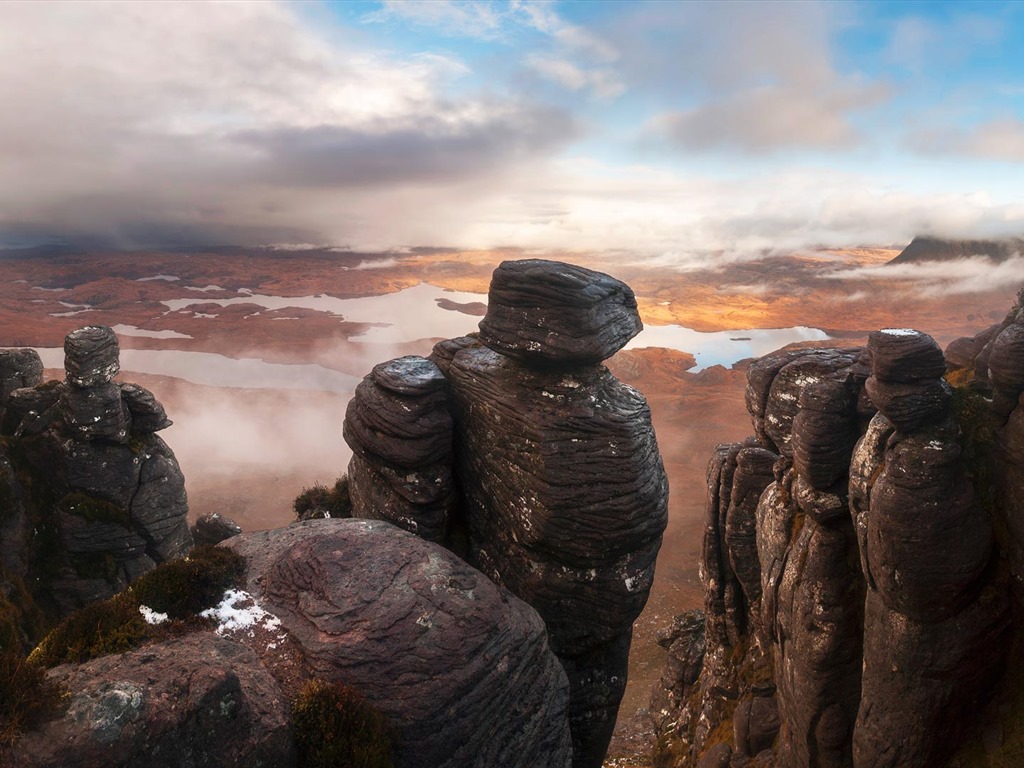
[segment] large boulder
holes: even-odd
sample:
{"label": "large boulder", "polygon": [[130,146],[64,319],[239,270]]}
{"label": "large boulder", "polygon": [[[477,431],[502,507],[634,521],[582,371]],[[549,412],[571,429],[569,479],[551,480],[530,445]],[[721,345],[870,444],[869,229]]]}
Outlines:
{"label": "large boulder", "polygon": [[[566,715],[569,691],[564,671],[549,648],[545,625],[534,610],[444,549],[380,520],[308,520],[282,529],[247,533],[231,538],[224,545],[247,557],[246,588],[260,606],[275,616],[300,650],[299,669],[303,675],[352,685],[387,716],[400,732],[396,768],[502,768],[568,767],[573,759]],[[254,643],[271,667],[286,663],[279,651],[258,638]]]}

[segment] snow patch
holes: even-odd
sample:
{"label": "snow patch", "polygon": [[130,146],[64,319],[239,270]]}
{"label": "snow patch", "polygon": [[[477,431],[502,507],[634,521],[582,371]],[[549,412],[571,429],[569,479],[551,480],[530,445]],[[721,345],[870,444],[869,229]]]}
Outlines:
{"label": "snow patch", "polygon": [[220,604],[202,612],[199,616],[215,619],[218,623],[216,630],[217,634],[222,636],[230,633],[247,632],[249,637],[254,637],[257,629],[272,631],[280,629],[281,625],[280,619],[259,606],[251,595],[245,591],[232,589],[225,592]]}
{"label": "snow patch", "polygon": [[147,606],[143,605],[139,605],[139,611],[146,623],[151,625],[155,625],[163,623],[169,620],[168,614],[155,611]]}
{"label": "snow patch", "polygon": [[887,328],[881,330],[881,333],[892,336],[905,337],[921,335],[919,331],[913,329],[901,328]]}

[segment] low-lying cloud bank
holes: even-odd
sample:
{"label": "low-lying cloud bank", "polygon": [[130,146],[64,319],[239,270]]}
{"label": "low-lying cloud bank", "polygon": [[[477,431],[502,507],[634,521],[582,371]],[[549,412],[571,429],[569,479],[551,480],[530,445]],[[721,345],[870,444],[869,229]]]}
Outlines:
{"label": "low-lying cloud bank", "polygon": [[938,262],[926,262],[882,265],[843,270],[823,276],[828,279],[839,280],[852,280],[865,279],[903,282],[912,285],[916,294],[926,297],[939,297],[958,294],[980,293],[1024,286],[1024,255],[1016,254],[1004,261],[997,263],[983,256]]}

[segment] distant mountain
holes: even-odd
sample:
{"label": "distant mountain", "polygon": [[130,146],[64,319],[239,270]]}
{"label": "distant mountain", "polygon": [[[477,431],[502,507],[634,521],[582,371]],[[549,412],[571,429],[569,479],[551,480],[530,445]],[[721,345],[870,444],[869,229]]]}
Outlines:
{"label": "distant mountain", "polygon": [[1010,238],[994,240],[958,240],[927,236],[917,236],[902,252],[889,263],[894,264],[930,261],[946,261],[980,255],[986,256],[995,261],[1004,261],[1016,253],[1024,253],[1024,238]]}

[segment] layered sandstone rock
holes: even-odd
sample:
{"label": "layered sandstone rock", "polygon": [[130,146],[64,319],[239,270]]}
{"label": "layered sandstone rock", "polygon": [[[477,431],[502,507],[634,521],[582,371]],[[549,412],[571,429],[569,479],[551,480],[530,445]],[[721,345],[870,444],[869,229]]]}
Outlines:
{"label": "layered sandstone rock", "polygon": [[359,384],[346,412],[343,435],[354,453],[347,469],[353,516],[387,520],[430,541],[440,542],[445,539],[457,500],[453,474],[453,439],[452,418],[448,409],[448,385],[440,369],[431,361],[421,357],[408,356],[380,364]]}
{"label": "layered sandstone rock", "polygon": [[639,393],[618,381],[600,362],[617,351],[642,328],[629,286],[604,274],[556,262],[527,260],[503,263],[495,271],[479,336],[442,341],[429,360],[404,358],[378,366],[360,386],[346,416],[345,436],[355,453],[349,471],[355,517],[383,517],[464,554],[473,566],[535,608],[545,621],[552,648],[568,675],[575,768],[597,768],[603,761],[624,687],[632,624],[647,601],[667,514],[667,485],[646,402]]}
{"label": "layered sandstone rock", "polygon": [[[279,620],[284,642],[297,644],[300,654],[298,674],[304,677],[343,681],[361,691],[400,731],[397,768],[488,768],[499,765],[514,768],[567,768],[573,763],[567,716],[569,692],[564,671],[550,650],[544,625],[535,611],[446,550],[400,530],[381,520],[311,520],[280,529],[242,534],[224,544],[247,558],[246,588],[259,605]],[[277,670],[289,663],[281,653],[266,653],[266,641],[261,639],[264,661]]]}
{"label": "layered sandstone rock", "polygon": [[[1017,309],[1002,324],[956,346],[963,354],[951,368],[966,371],[970,386],[954,397],[942,376],[948,367],[940,349],[928,335],[909,329],[887,329],[871,335],[866,349],[784,351],[750,365],[746,401],[757,434],[744,443],[719,446],[710,460],[701,573],[705,588],[706,630],[697,680],[676,660],[670,667],[679,683],[658,691],[651,703],[664,709],[654,720],[660,734],[655,759],[665,765],[893,767],[939,765],[965,733],[974,714],[991,691],[1009,642],[1010,615],[1007,585],[996,562],[993,524],[974,491],[978,482],[998,515],[1012,515],[1016,498],[1024,497],[1024,367],[1018,365]],[[743,521],[752,476],[765,485],[753,511],[753,557],[745,525],[729,525],[730,514]],[[1021,532],[1004,516],[1009,534],[999,545],[1024,574]],[[760,573],[760,595],[745,585],[752,573]],[[744,456],[756,459],[757,472],[744,471]],[[996,440],[985,419],[992,408]],[[993,392],[991,405],[976,393]]]}
{"label": "layered sandstone rock", "polygon": [[[61,616],[87,603],[113,595],[157,563],[183,555],[192,547],[184,480],[172,451],[155,433],[172,424],[152,394],[141,387],[112,381],[119,369],[117,337],[111,329],[97,325],[69,333],[65,345],[67,376],[63,382],[48,382],[13,390],[6,398],[0,430],[6,437],[0,449],[12,471],[4,481],[6,492],[19,502],[4,520],[3,564],[30,584],[35,597],[52,617]],[[27,366],[22,381],[35,381],[38,357],[21,355]]]}

